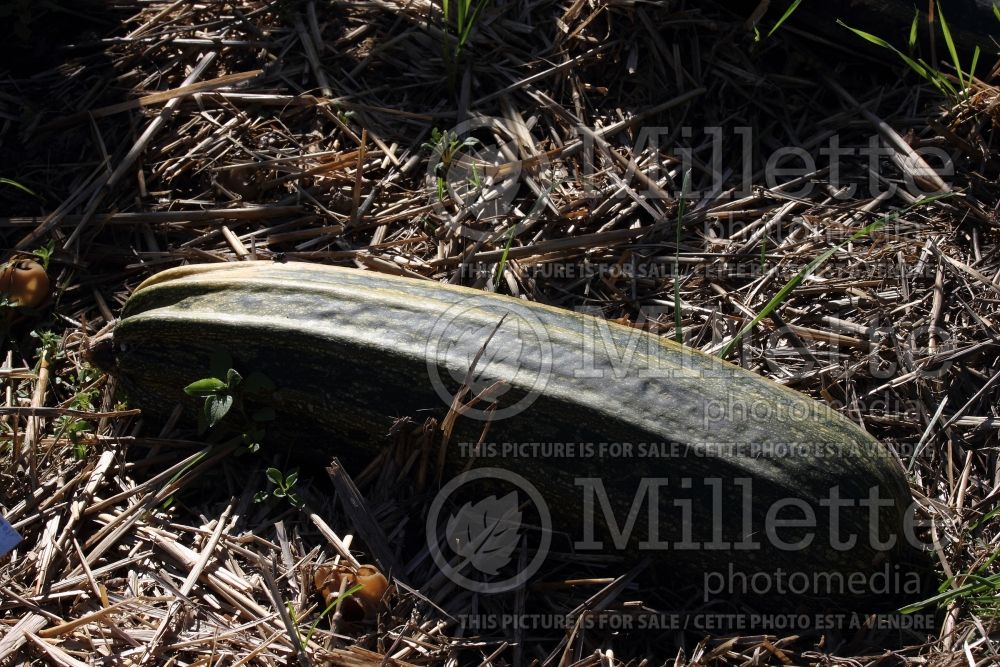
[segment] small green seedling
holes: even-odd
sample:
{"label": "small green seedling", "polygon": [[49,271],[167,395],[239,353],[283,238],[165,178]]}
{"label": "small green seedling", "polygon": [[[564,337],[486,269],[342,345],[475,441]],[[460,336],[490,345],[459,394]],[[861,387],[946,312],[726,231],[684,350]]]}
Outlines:
{"label": "small green seedling", "polygon": [[[266,470],[266,475],[269,481],[275,487],[271,494],[274,498],[285,498],[293,507],[300,508],[303,506],[302,500],[294,488],[298,480],[299,474],[297,469],[293,469],[286,474],[282,473],[279,469],[272,467]],[[264,492],[258,492],[253,499],[257,502],[262,502],[268,495]]]}
{"label": "small green seedling", "polygon": [[50,359],[60,355],[59,347],[60,349],[61,336],[55,332],[42,330],[34,330],[29,333],[31,337],[35,338],[39,341],[39,345],[37,349],[37,355],[40,359],[43,353],[47,354]]}
{"label": "small green seedling", "polygon": [[[73,444],[72,450],[74,458],[81,460],[85,459],[87,454],[87,447],[82,436],[92,431],[93,425],[88,421],[67,415],[62,415],[56,421],[55,438],[68,437]],[[69,406],[72,409],[82,411],[94,411],[94,402],[100,393],[95,389],[81,390],[71,399]],[[88,372],[92,370],[85,366],[70,383],[75,387],[93,381]]]}
{"label": "small green seedling", "polygon": [[49,243],[31,252],[31,254],[35,256],[46,271],[48,270],[53,253],[55,249],[55,245],[54,241],[49,241]]}
{"label": "small green seedling", "polygon": [[468,137],[460,140],[455,132],[448,130],[441,131],[437,128],[432,128],[431,141],[423,143],[421,147],[430,150],[436,158],[434,169],[438,199],[443,202],[446,192],[446,179],[448,171],[454,159],[462,149],[469,148],[478,144],[478,140],[473,137]]}
{"label": "small green seedling", "polygon": [[245,378],[233,368],[232,357],[226,351],[218,350],[212,353],[210,364],[210,376],[193,382],[183,389],[187,395],[204,399],[203,411],[199,414],[199,433],[204,433],[220,424],[230,415],[227,425],[237,430],[240,438],[250,452],[258,451],[264,436],[264,424],[274,420],[276,416],[275,409],[267,403],[272,399],[275,387],[272,381],[259,371],[252,372]]}

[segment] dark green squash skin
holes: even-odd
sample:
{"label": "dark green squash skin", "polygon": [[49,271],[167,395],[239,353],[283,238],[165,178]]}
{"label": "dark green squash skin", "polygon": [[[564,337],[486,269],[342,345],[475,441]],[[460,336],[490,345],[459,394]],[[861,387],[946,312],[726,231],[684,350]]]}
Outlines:
{"label": "dark green squash skin", "polygon": [[[515,417],[491,422],[488,442],[668,442],[683,445],[683,455],[648,458],[485,458],[474,464],[510,468],[540,488],[557,525],[579,540],[582,494],[576,478],[600,477],[608,490],[619,525],[623,525],[642,477],[669,479],[660,496],[661,517],[678,517],[675,498],[692,498],[696,541],[711,541],[712,492],[697,480],[721,478],[727,540],[740,540],[741,489],[730,481],[751,478],[753,528],[759,532],[767,508],[782,498],[800,498],[816,510],[815,541],[803,551],[784,551],[767,545],[748,551],[708,549],[656,551],[680,577],[733,565],[740,571],[872,572],[913,557],[904,540],[903,518],[912,501],[902,470],[891,452],[844,417],[816,401],[718,359],[637,330],[610,323],[607,330],[620,351],[638,339],[634,367],[655,353],[655,368],[672,370],[670,376],[642,377],[638,372],[617,373],[605,349],[595,349],[591,363],[604,377],[577,377],[583,340],[595,323],[589,316],[469,289],[328,266],[248,262],[175,268],[158,274],[139,287],[127,302],[114,335],[116,371],[132,403],[153,418],[166,416],[184,397],[183,386],[205,375],[212,347],[228,348],[241,372],[259,370],[275,382],[278,420],[267,427],[269,440],[314,450],[329,443],[328,454],[362,461],[389,440],[384,436],[395,417],[444,416],[447,406],[428,380],[427,341],[439,318],[457,303],[468,304],[444,335],[464,359],[471,359],[485,342],[485,336],[459,335],[463,327],[489,331],[511,307],[536,319],[551,342],[551,370],[546,384],[531,406]],[[863,499],[873,486],[894,504],[879,511],[880,534],[898,535],[896,548],[881,553],[868,544],[869,523],[860,510],[842,512],[840,535],[857,535],[857,547],[839,552],[829,546],[827,512],[817,504],[836,484],[843,498]],[[531,370],[545,365],[530,345],[518,368],[502,360],[495,366],[513,388],[499,402],[508,405],[530,390]],[[719,443],[796,444],[799,452],[791,456],[757,456],[739,451],[713,456],[711,447]],[[467,465],[456,443],[478,441],[483,423],[461,417],[453,437],[448,464],[452,472]],[[521,346],[518,330],[504,323],[492,339],[500,350]],[[673,543],[681,539],[681,521],[662,521],[660,539]],[[647,521],[644,503],[628,550],[636,552]],[[437,372],[462,377],[468,366],[442,359]],[[681,490],[681,478],[696,479],[691,490]],[[795,530],[783,529],[782,539],[795,542]]]}

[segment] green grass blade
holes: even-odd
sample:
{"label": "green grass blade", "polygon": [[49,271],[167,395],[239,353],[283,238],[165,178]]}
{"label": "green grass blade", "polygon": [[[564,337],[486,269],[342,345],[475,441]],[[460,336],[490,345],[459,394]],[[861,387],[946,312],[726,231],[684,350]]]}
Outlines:
{"label": "green grass blade", "polygon": [[916,10],[911,26],[908,41],[908,45],[910,53],[913,53],[915,49],[918,33],[918,29],[920,13],[919,10]]}
{"label": "green grass blade", "polygon": [[941,30],[958,77],[961,90],[965,90],[966,86],[955,44],[944,14],[942,10],[939,0],[936,4]]}
{"label": "green grass blade", "polygon": [[926,78],[931,83],[937,88],[942,95],[955,99],[959,96],[959,92],[952,84],[947,77],[943,76],[940,72],[921,59],[917,63],[924,69]]}
{"label": "green grass blade", "polygon": [[921,61],[915,60],[893,48],[893,49],[906,64],[917,73],[928,80],[933,80],[934,76],[939,76],[935,70],[926,65]]}
{"label": "green grass blade", "polygon": [[11,186],[20,190],[27,194],[31,195],[37,199],[42,199],[39,195],[29,188],[17,182],[10,179],[4,178],[0,178],[0,184],[3,184]]}
{"label": "green grass blade", "polygon": [[[546,188],[544,192],[536,201],[522,223],[516,223],[509,229],[509,235],[500,260],[495,280],[495,288],[499,288],[499,283],[505,269],[509,252],[518,224],[527,224],[531,221],[537,219],[546,204],[549,200],[551,194],[561,181],[557,179],[552,181]],[[501,236],[498,233],[490,242],[494,242]]]}
{"label": "green grass blade", "polygon": [[847,28],[863,39],[883,48],[889,49],[895,53],[912,69],[919,75],[936,87],[943,96],[956,100],[961,95],[946,77],[933,67],[920,59],[915,60],[909,56],[903,53],[881,38],[861,30],[853,28],[839,20],[839,24]]}
{"label": "green grass blade", "polygon": [[870,33],[852,27],[843,22],[842,20],[838,19],[837,23],[843,27],[844,27],[866,40],[876,45],[889,50],[895,51],[898,50],[886,41]]}
{"label": "green grass blade", "polygon": [[501,256],[495,280],[494,288],[498,291],[500,282],[504,273],[508,258],[508,254],[512,243],[517,225],[516,224],[511,226],[509,234]]}
{"label": "green grass blade", "polygon": [[974,530],[978,528],[989,521],[993,518],[1000,514],[1000,507],[997,507],[992,510],[986,514],[977,521],[973,523],[969,526],[970,530]]}
{"label": "green grass blade", "polygon": [[866,226],[853,234],[845,241],[830,248],[819,255],[784,285],[751,322],[744,326],[719,354],[720,358],[726,358],[736,344],[760,322],[774,312],[799,284],[805,278],[812,273],[845,245],[863,237],[878,229],[912,209],[952,195],[948,193],[944,193],[923,198],[901,210],[883,217],[879,220]]}
{"label": "green grass blade", "polygon": [[994,3],[993,7],[993,11],[995,15],[999,22],[1000,20],[1000,5]]}
{"label": "green grass blade", "polygon": [[1000,585],[1000,575],[994,575],[985,578],[969,573],[966,578],[971,579],[973,583],[967,583],[957,588],[946,591],[916,603],[901,608],[899,612],[903,614],[911,614],[935,603],[940,604],[950,602],[957,598],[992,592]]}
{"label": "green grass blade", "polygon": [[480,0],[470,16],[467,16],[465,22],[460,25],[460,46],[464,46],[470,36],[472,28],[474,27],[484,6],[485,6],[486,0]]}
{"label": "green grass blade", "polygon": [[854,234],[845,241],[824,251],[786,283],[754,318],[738,332],[736,336],[728,343],[719,355],[722,359],[727,357],[735,345],[759,323],[777,309],[800,283],[805,278],[836,253],[846,244],[863,237],[880,228],[884,225],[884,221],[880,220],[865,227]]}
{"label": "green grass blade", "polygon": [[301,646],[303,650],[307,647],[320,621],[324,618],[343,600],[361,590],[365,585],[358,583],[344,591],[343,593],[333,600],[326,606],[314,623],[313,622],[304,638],[300,636]]}
{"label": "green grass blade", "polygon": [[802,0],[794,0],[794,1],[767,34],[767,37],[770,38],[790,16],[794,13],[801,3]]}
{"label": "green grass blade", "polygon": [[[1000,551],[994,551],[991,555],[978,569],[979,573],[985,572],[1000,555]],[[995,580],[1000,581],[998,578],[1000,575],[994,574],[989,577],[991,580]]]}
{"label": "green grass blade", "polygon": [[894,52],[909,66],[916,72],[923,77],[929,79],[931,78],[928,72],[928,68],[901,52],[885,40],[867,32],[849,26],[842,21],[838,19],[837,23],[853,32],[860,37],[876,45]]}
{"label": "green grass blade", "polygon": [[971,67],[969,73],[970,88],[972,84],[972,80],[975,75],[981,51],[979,46],[977,45],[974,51]]}

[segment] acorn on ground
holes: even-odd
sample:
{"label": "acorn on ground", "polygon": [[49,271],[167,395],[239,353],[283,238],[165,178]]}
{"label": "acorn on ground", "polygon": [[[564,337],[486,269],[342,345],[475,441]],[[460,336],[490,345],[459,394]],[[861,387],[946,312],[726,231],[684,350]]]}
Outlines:
{"label": "acorn on ground", "polygon": [[361,588],[349,595],[345,595],[340,602],[340,612],[343,619],[348,622],[355,623],[374,619],[378,606],[389,586],[386,578],[376,566],[368,564],[360,564],[357,569],[344,565],[323,565],[316,568],[314,575],[314,584],[327,606],[333,604],[345,593],[360,583]]}
{"label": "acorn on ground", "polygon": [[17,307],[36,308],[43,304],[48,298],[50,290],[50,281],[45,269],[40,263],[33,260],[21,258],[8,261],[0,271],[0,293],[7,301],[9,305]]}

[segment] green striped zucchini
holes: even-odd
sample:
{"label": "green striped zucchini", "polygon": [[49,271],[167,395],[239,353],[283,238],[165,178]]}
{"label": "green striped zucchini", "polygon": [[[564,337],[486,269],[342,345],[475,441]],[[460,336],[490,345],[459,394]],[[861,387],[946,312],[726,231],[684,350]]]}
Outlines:
{"label": "green striped zucchini", "polygon": [[[522,444],[518,456],[486,456],[472,463],[514,471],[539,489],[560,530],[580,541],[580,521],[596,518],[598,537],[614,536],[600,505],[589,505],[581,479],[601,479],[618,526],[623,527],[644,479],[657,479],[659,525],[648,524],[649,502],[642,503],[624,549],[633,554],[650,546],[647,529],[657,530],[658,544],[696,543],[705,548],[655,548],[678,574],[735,568],[749,573],[776,569],[870,573],[909,557],[904,521],[912,497],[895,455],[843,416],[816,401],[728,363],[645,332],[570,311],[460,287],[357,270],[300,263],[243,262],[175,267],[144,281],[128,299],[114,333],[115,371],[132,402],[151,418],[164,418],[179,401],[197,407],[181,390],[206,374],[212,349],[227,348],[240,372],[261,371],[276,384],[273,402],[279,418],[266,428],[270,441],[302,447],[362,462],[387,443],[386,434],[395,417],[445,416],[450,399],[480,352],[473,390],[494,390],[483,411],[459,417],[448,451],[449,475],[469,464],[469,449],[459,443],[477,443],[489,418],[486,454],[504,453],[507,443],[570,443],[562,447]],[[767,520],[802,518],[809,510],[786,509],[769,517],[776,503],[806,505],[816,513],[814,525],[781,527],[783,545],[815,535],[808,545],[790,550],[765,537]],[[829,500],[833,488],[837,498],[861,501],[875,491],[889,505],[868,509],[856,504],[832,517]],[[731,547],[755,536],[760,537],[760,548]]]}

